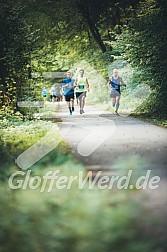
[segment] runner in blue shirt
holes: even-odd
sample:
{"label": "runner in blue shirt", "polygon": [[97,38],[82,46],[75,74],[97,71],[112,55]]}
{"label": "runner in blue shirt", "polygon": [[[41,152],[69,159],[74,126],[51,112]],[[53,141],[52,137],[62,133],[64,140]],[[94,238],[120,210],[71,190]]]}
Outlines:
{"label": "runner in blue shirt", "polygon": [[42,93],[42,97],[43,97],[45,101],[47,97],[47,88],[45,87],[43,87]]}
{"label": "runner in blue shirt", "polygon": [[74,113],[74,81],[75,81],[71,76],[71,72],[67,71],[66,76],[66,77],[63,81],[62,83],[63,93],[65,97],[65,101],[67,102],[67,105],[69,109],[70,113],[71,116],[73,111]]}

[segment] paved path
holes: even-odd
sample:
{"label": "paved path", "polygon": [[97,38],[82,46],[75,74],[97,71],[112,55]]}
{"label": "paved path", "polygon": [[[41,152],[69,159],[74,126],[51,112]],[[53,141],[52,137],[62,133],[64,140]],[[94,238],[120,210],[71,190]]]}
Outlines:
{"label": "paved path", "polygon": [[[154,176],[159,176],[160,178],[159,188],[156,190],[152,190],[148,189],[146,190],[150,200],[145,202],[147,203],[157,212],[158,216],[163,214],[164,210],[166,213],[167,201],[166,193],[167,189],[167,129],[156,126],[131,117],[118,116],[112,113],[101,110],[95,106],[86,106],[85,110],[85,114],[81,115],[79,113],[79,109],[76,105],[76,112],[70,117],[65,103],[60,103],[58,111],[55,115],[56,119],[61,120],[59,124],[62,134],[69,129],[69,133],[64,136],[64,138],[71,146],[71,150],[78,160],[85,165],[88,171],[93,171],[94,176],[99,171],[103,171],[102,176],[106,175],[110,176],[115,175],[119,175],[118,171],[121,166],[122,169],[126,168],[131,169],[136,168],[139,173],[138,177],[142,175],[146,175],[147,170],[151,170],[150,178]],[[89,155],[89,153],[94,146],[95,150]],[[97,148],[97,143],[104,140]]]}
{"label": "paved path", "polygon": [[[68,134],[63,137],[71,146],[71,150],[78,160],[85,165],[88,171],[93,171],[95,175],[99,171],[103,171],[102,175],[106,175],[111,176],[117,174],[118,168],[128,167],[128,169],[132,169],[136,166],[140,175],[145,175],[147,170],[151,170],[151,177],[156,175],[160,177],[159,189],[155,190],[149,190],[151,189],[144,190],[149,200],[144,201],[148,206],[148,208],[154,212],[163,224],[165,219],[161,216],[166,216],[167,199],[166,195],[167,187],[167,129],[156,126],[131,117],[126,117],[118,116],[112,113],[101,110],[95,106],[86,106],[85,110],[85,114],[81,115],[79,113],[79,109],[76,105],[76,112],[71,116],[69,115],[65,103],[61,103],[55,117],[62,122],[59,124],[62,134],[68,129],[70,129]],[[97,143],[105,139],[104,140],[97,149]],[[89,153],[94,146],[95,150],[89,155]]]}
{"label": "paved path", "polygon": [[[65,136],[65,140],[71,145],[72,151],[80,161],[92,170],[102,170],[111,171],[115,168],[113,165],[117,159],[123,159],[126,164],[132,156],[138,156],[142,165],[141,169],[151,169],[156,175],[160,175],[167,178],[167,130],[165,129],[131,117],[122,117],[109,112],[100,111],[100,109],[94,106],[86,106],[85,111],[86,113],[82,115],[79,114],[79,109],[76,105],[76,110],[71,117],[69,114],[65,104],[61,103],[59,107],[58,113],[56,113],[56,117],[61,119],[60,127],[62,131],[70,127],[69,134]],[[91,152],[91,148],[96,147],[100,141],[102,142],[91,155],[87,155]],[[86,138],[86,140],[79,145],[80,142]],[[79,149],[80,155],[78,152]]]}

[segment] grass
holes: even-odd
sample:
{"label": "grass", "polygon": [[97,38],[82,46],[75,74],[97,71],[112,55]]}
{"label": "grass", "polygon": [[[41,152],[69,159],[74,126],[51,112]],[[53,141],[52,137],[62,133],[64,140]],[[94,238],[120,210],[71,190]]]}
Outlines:
{"label": "grass", "polygon": [[144,114],[140,113],[134,113],[136,112],[132,113],[132,116],[145,121],[156,125],[159,126],[166,128],[167,128],[167,119],[165,118],[156,118],[151,115],[147,113],[142,113]]}

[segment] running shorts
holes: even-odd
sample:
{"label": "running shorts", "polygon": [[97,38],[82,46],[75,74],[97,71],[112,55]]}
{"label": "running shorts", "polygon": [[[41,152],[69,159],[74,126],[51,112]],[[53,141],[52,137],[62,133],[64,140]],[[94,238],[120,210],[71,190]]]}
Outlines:
{"label": "running shorts", "polygon": [[71,99],[74,99],[74,94],[68,94],[70,95],[65,95],[65,100],[66,102],[70,102]]}
{"label": "running shorts", "polygon": [[115,97],[120,96],[120,92],[116,90],[111,90],[110,94],[110,98],[117,98]]}
{"label": "running shorts", "polygon": [[76,98],[78,99],[79,98],[86,97],[86,91],[82,92],[76,92]]}

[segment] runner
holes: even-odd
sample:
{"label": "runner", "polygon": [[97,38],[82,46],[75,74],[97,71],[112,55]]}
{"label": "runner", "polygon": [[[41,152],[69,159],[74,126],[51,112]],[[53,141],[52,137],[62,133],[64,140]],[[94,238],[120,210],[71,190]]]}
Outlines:
{"label": "runner", "polygon": [[57,83],[57,91],[56,89],[57,100],[58,102],[62,101],[62,83]]}
{"label": "runner", "polygon": [[54,104],[56,101],[56,96],[57,98],[56,93],[56,85],[54,84],[51,89],[52,101]]}
{"label": "runner", "polygon": [[51,103],[53,98],[52,95],[52,88],[49,90],[50,101]]}
{"label": "runner", "polygon": [[46,87],[43,87],[42,92],[42,96],[44,99],[45,101],[47,97],[47,91]]}
{"label": "runner", "polygon": [[89,91],[89,85],[88,81],[86,77],[84,77],[84,70],[82,69],[80,69],[78,78],[76,78],[74,87],[75,86],[77,90],[76,91],[76,98],[78,99],[80,108],[80,114],[83,114],[84,113],[85,99],[87,91]]}
{"label": "runner", "polygon": [[126,85],[123,81],[122,77],[119,76],[119,74],[118,69],[114,69],[113,72],[113,74],[109,80],[107,84],[108,87],[110,91],[110,97],[112,100],[112,105],[115,109],[115,113],[118,114],[119,105],[121,93],[120,88],[121,85],[126,87]]}
{"label": "runner", "polygon": [[67,105],[69,109],[70,113],[71,116],[73,111],[74,113],[74,81],[75,81],[71,76],[71,72],[68,71],[66,74],[66,78],[63,80],[62,85],[63,91],[65,98],[66,103],[67,101]]}

